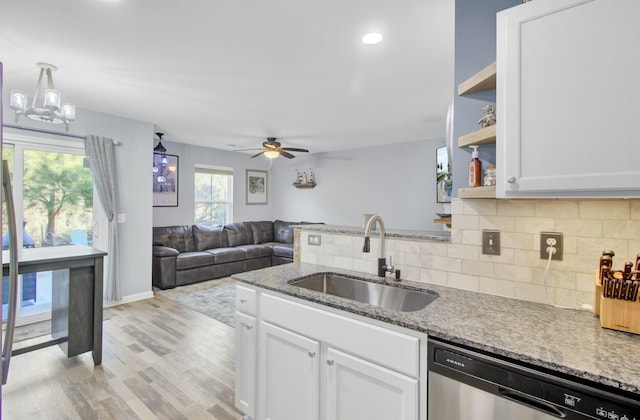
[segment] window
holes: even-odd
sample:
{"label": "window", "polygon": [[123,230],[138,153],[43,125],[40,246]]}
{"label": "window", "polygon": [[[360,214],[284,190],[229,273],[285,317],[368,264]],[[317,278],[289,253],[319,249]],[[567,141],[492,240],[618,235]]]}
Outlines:
{"label": "window", "polygon": [[195,191],[195,214],[194,223],[199,225],[212,226],[227,224],[232,222],[232,211],[233,173],[231,168],[222,168],[201,166],[197,165],[195,169],[194,185]]}
{"label": "window", "polygon": [[[91,245],[93,240],[94,214],[94,201],[93,178],[90,170],[84,163],[84,148],[82,142],[71,140],[58,140],[50,138],[36,138],[7,134],[1,157],[9,163],[18,228],[23,233],[18,235],[18,247],[29,248],[52,247],[80,244]],[[16,325],[23,325],[50,319],[52,296],[52,271],[22,274],[18,283],[18,303]],[[2,302],[3,320],[6,319],[7,303],[9,284],[8,277],[3,277],[2,286],[3,298]],[[2,246],[5,250],[9,245],[6,221],[6,214],[4,214],[2,228]]]}

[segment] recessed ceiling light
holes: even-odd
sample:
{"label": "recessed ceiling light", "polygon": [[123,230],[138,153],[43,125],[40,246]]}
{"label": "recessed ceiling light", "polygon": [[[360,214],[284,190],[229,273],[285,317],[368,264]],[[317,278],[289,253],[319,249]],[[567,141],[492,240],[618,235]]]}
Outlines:
{"label": "recessed ceiling light", "polygon": [[373,45],[379,43],[383,38],[382,34],[373,32],[374,33],[369,33],[363,36],[362,40],[365,44],[369,45]]}

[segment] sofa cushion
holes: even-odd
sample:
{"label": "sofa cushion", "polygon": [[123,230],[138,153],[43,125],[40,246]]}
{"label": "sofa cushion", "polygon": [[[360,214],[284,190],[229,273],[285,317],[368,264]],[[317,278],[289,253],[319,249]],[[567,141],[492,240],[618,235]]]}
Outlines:
{"label": "sofa cushion", "polygon": [[223,226],[226,233],[229,247],[236,247],[236,246],[253,244],[253,237],[251,228],[249,224],[245,222],[238,222],[230,224]]}
{"label": "sofa cushion", "polygon": [[200,225],[193,225],[193,231],[195,246],[197,251],[203,251],[216,248],[223,248],[228,247],[228,242],[226,233],[224,230],[224,226],[209,227]]}
{"label": "sofa cushion", "polygon": [[156,244],[173,248],[181,252],[190,252],[195,251],[195,242],[194,242],[192,226],[188,225],[189,226],[177,226],[155,227],[153,229],[153,243]]}
{"label": "sofa cushion", "polygon": [[292,226],[301,224],[298,222],[287,222],[279,220],[274,221],[274,237],[273,241],[275,242],[293,244],[294,234]]}
{"label": "sofa cushion", "polygon": [[241,261],[245,260],[246,254],[243,249],[235,248],[217,248],[205,251],[213,256],[214,264],[218,264],[230,262]]}
{"label": "sofa cushion", "polygon": [[205,252],[185,252],[179,254],[176,258],[176,269],[181,270],[194,268],[201,267],[214,264],[214,260],[213,256],[209,253]]}
{"label": "sofa cushion", "polygon": [[259,221],[257,222],[248,222],[251,228],[253,236],[254,244],[260,244],[274,241],[274,223],[271,221]]}
{"label": "sofa cushion", "polygon": [[153,256],[156,257],[174,257],[180,254],[179,253],[175,248],[174,248],[163,246],[153,246]]}
{"label": "sofa cushion", "polygon": [[273,255],[282,257],[293,258],[293,245],[291,244],[286,244],[273,243],[271,246],[273,251]]}
{"label": "sofa cushion", "polygon": [[269,257],[272,255],[272,251],[271,247],[265,244],[254,244],[250,245],[243,245],[236,247],[245,251],[246,259],[250,259],[262,257]]}

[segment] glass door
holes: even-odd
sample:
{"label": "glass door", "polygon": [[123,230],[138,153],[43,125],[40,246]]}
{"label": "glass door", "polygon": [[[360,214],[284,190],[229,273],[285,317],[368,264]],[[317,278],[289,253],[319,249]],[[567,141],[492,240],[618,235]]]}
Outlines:
{"label": "glass door", "polygon": [[[23,249],[30,248],[67,246],[76,244],[91,245],[93,238],[93,181],[91,171],[85,163],[83,147],[73,142],[63,142],[45,139],[31,142],[27,141],[12,141],[6,138],[2,157],[9,162],[16,205],[17,224],[22,227],[22,235],[18,234],[18,246]],[[52,272],[39,272],[20,275],[18,290],[18,301],[17,326],[48,320],[51,316],[51,308]],[[3,225],[2,245],[4,250],[8,245],[7,227]],[[3,296],[8,293],[8,278],[3,278]],[[3,315],[7,309],[3,299]]]}

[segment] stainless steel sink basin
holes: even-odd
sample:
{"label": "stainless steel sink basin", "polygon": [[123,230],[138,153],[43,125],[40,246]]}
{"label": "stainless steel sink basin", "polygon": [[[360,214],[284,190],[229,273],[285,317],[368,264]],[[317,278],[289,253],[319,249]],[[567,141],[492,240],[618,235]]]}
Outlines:
{"label": "stainless steel sink basin", "polygon": [[371,282],[348,276],[331,273],[318,273],[288,282],[299,287],[348,299],[388,309],[405,312],[409,312],[421,310],[437,298],[438,294],[432,291],[423,291],[404,288],[400,286],[393,286]]}

